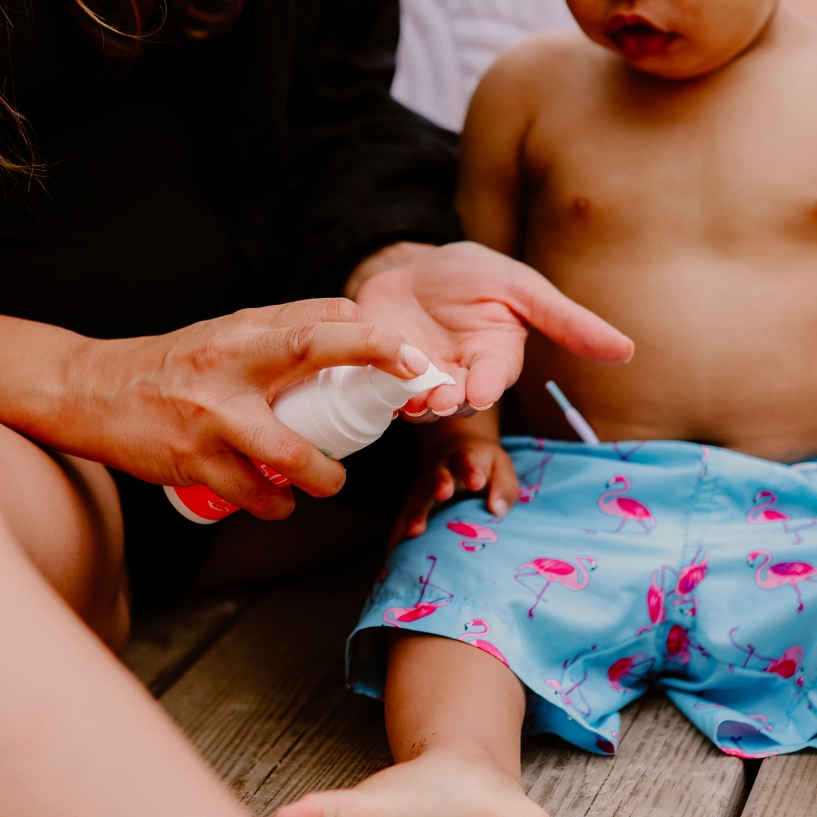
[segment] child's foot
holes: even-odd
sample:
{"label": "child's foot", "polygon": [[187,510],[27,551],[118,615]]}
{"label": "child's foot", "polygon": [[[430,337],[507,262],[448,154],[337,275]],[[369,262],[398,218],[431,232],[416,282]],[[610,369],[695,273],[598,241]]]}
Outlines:
{"label": "child's foot", "polygon": [[274,817],[441,817],[547,817],[546,812],[526,797],[519,784],[511,775],[486,760],[475,761],[437,752],[429,751],[414,759],[382,770],[352,789],[310,794],[298,801],[279,810]]}

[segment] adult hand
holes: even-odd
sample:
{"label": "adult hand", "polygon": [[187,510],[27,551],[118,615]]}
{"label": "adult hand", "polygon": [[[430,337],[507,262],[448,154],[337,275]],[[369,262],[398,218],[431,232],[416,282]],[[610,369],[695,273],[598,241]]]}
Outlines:
{"label": "adult hand", "polygon": [[[342,298],[301,302],[244,311],[189,326],[166,335],[106,341],[94,340],[32,322],[2,319],[11,336],[18,331],[16,348],[35,350],[17,369],[17,387],[27,398],[10,401],[23,407],[16,415],[7,402],[0,420],[58,449],[112,466],[154,483],[181,486],[203,483],[224,499],[264,518],[283,518],[294,508],[291,490],[274,488],[247,458],[263,461],[313,496],[334,495],[344,485],[345,469],[277,420],[268,407],[279,388],[328,366],[371,364],[399,377],[410,378],[425,371],[429,361],[393,330],[367,322],[356,305]],[[0,380],[0,394],[13,397],[15,379],[7,370]],[[50,381],[34,396],[29,370]]]}
{"label": "adult hand", "polygon": [[[482,408],[494,403],[519,377],[528,329],[531,325],[573,353],[601,363],[617,363],[629,361],[634,349],[632,341],[598,316],[563,295],[545,277],[528,266],[476,243],[463,242],[436,248],[425,245],[399,244],[370,257],[353,275],[346,294],[355,299],[371,320],[387,323],[428,354],[438,367],[454,376],[457,385],[437,387],[427,400],[428,406],[442,416],[453,412],[464,402]],[[407,409],[421,408],[418,401],[412,401]]]}

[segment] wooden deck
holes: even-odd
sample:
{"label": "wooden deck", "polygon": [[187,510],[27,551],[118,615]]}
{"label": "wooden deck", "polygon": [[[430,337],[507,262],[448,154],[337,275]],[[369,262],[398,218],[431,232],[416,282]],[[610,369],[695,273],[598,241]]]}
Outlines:
{"label": "wooden deck", "polygon": [[[175,607],[137,620],[124,660],[153,693],[240,798],[257,815],[267,815],[308,791],[349,786],[391,762],[383,727],[382,704],[345,691],[343,680],[343,647],[369,585],[367,577],[334,574],[279,583],[264,590],[190,596]],[[527,738],[523,750],[524,785],[530,796],[553,817],[800,817],[817,815],[817,752],[750,762],[722,755],[662,697],[653,694],[627,708],[623,716],[621,748],[615,758],[601,757],[577,750],[552,737]]]}

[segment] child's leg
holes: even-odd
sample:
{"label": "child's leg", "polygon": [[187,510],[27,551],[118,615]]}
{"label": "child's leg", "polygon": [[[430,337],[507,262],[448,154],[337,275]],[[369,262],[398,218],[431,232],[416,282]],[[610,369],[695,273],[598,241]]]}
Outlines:
{"label": "child's leg", "polygon": [[89,626],[112,647],[120,646],[128,630],[122,559],[122,536],[116,492],[106,471],[98,465],[49,454],[0,425],[0,715],[0,800],[3,817],[145,817],[237,817],[244,813],[187,743],[159,706],[92,633]]}
{"label": "child's leg", "polygon": [[391,647],[386,692],[386,716],[389,739],[396,765],[378,773],[351,790],[312,794],[278,812],[278,817],[493,817],[543,817],[544,812],[523,794],[520,777],[520,736],[526,697],[521,683],[504,664],[478,648],[449,639],[422,635],[400,635]]}

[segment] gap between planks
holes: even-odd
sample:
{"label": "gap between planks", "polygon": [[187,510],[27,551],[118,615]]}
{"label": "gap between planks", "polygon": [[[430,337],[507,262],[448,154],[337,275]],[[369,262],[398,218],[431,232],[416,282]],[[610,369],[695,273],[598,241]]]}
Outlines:
{"label": "gap between planks", "polygon": [[[277,584],[252,606],[161,696],[162,703],[236,793],[257,815],[271,815],[281,805],[310,791],[352,785],[390,763],[380,704],[344,690],[342,657],[345,638],[353,626],[371,577],[339,573]],[[746,798],[747,776],[742,761],[721,754],[661,696],[650,695],[625,710],[619,754],[611,758],[589,754],[548,736],[524,740],[523,782],[531,797],[556,817],[737,817]]]}

